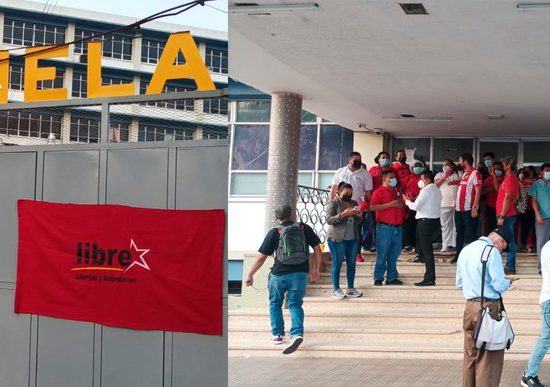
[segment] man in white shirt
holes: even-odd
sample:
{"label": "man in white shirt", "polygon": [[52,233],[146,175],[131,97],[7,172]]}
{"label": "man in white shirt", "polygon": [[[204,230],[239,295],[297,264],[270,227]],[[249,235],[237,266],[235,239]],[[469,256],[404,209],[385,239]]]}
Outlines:
{"label": "man in white shirt", "polygon": [[366,201],[370,201],[373,187],[372,177],[368,171],[361,166],[362,162],[360,153],[353,151],[348,155],[348,164],[336,171],[331,187],[329,197],[331,201],[335,198],[338,186],[342,181],[352,185],[353,189],[353,193],[352,200],[357,202]]}
{"label": "man in white shirt", "polygon": [[440,218],[441,211],[440,206],[442,196],[440,191],[434,183],[434,172],[427,170],[421,173],[418,185],[421,189],[419,195],[413,203],[405,194],[405,203],[411,210],[416,211],[417,226],[417,230],[416,234],[418,251],[420,260],[424,260],[426,269],[423,281],[415,283],[416,286],[435,286],[436,275],[433,248],[433,243],[441,233]]}
{"label": "man in white shirt", "polygon": [[543,322],[540,334],[532,350],[528,365],[525,370],[521,380],[521,385],[525,387],[536,387],[545,386],[538,380],[538,375],[544,358],[550,347],[550,240],[542,248],[540,255],[541,261],[541,270],[543,279],[542,283],[542,287],[539,300],[541,307],[541,319]]}

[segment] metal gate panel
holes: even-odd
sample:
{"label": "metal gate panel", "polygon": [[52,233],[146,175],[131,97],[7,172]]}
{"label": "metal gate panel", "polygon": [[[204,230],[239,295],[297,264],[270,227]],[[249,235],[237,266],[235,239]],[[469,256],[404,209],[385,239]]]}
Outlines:
{"label": "metal gate panel", "polygon": [[76,150],[74,151],[49,151],[44,153],[43,193],[42,200],[47,201],[74,203],[94,204],[98,202],[99,160],[99,150],[92,150],[80,151]]}
{"label": "metal gate panel", "polygon": [[16,276],[17,227],[17,208],[16,204],[18,199],[34,199],[35,195],[36,163],[36,152],[22,152],[20,153],[6,153],[0,154],[0,245],[0,281],[15,282]]}
{"label": "metal gate panel", "polygon": [[166,209],[167,208],[168,154],[168,148],[153,149],[109,150],[107,158],[107,203]]}
{"label": "metal gate panel", "polygon": [[0,385],[5,386],[27,386],[29,381],[29,371],[30,321],[31,317],[28,315],[17,315],[13,313],[13,308],[14,290],[0,288],[0,313],[2,317],[0,319],[0,347],[2,352],[0,358]]}

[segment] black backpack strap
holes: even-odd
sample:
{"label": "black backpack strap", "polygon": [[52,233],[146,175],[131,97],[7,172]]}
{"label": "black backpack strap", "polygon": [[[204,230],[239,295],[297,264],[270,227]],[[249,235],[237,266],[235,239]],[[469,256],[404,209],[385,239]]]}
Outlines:
{"label": "black backpack strap", "polygon": [[482,269],[481,290],[481,306],[480,304],[481,309],[483,309],[484,301],[484,291],[486,272],[487,262],[492,250],[495,246],[486,245],[483,250],[481,255]]}

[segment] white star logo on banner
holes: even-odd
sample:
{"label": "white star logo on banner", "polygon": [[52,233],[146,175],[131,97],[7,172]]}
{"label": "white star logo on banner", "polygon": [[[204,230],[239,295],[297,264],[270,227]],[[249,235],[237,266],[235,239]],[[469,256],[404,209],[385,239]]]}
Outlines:
{"label": "white star logo on banner", "polygon": [[130,248],[136,250],[134,251],[140,252],[139,258],[134,260],[128,267],[125,271],[126,272],[127,271],[135,265],[139,266],[145,269],[150,271],[151,270],[149,266],[145,260],[144,257],[150,250],[151,249],[139,249],[135,243],[133,239],[131,239],[130,246]]}

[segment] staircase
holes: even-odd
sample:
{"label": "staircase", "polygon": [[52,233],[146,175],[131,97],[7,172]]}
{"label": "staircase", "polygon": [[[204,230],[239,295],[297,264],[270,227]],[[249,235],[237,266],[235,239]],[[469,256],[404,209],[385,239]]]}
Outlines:
{"label": "staircase", "polygon": [[[436,259],[437,287],[415,287],[413,283],[422,280],[425,265],[408,262],[414,255],[402,255],[398,262],[399,277],[405,285],[373,287],[372,273],[374,264],[374,255],[369,253],[363,255],[367,262],[357,264],[355,286],[365,293],[361,298],[338,300],[331,298],[332,287],[330,277],[330,255],[324,253],[321,281],[309,286],[304,302],[305,318],[304,344],[293,356],[313,358],[384,358],[451,359],[463,359],[463,342],[462,319],[465,303],[461,291],[454,286],[456,266],[450,263],[451,255],[437,254]],[[537,268],[537,254],[521,254],[517,254],[517,274],[520,278],[504,295],[505,305],[516,334],[516,340],[511,350],[507,351],[506,359],[527,360],[540,328],[540,309],[538,303],[541,281]],[[271,346],[268,308],[264,310],[229,310],[229,356],[280,356],[281,346]],[[341,286],[345,290],[345,262],[342,268]],[[288,311],[284,311],[287,332],[290,324]]]}

